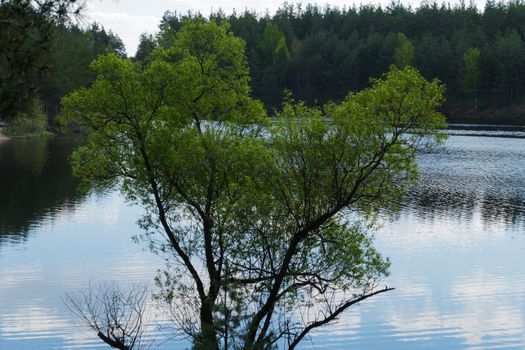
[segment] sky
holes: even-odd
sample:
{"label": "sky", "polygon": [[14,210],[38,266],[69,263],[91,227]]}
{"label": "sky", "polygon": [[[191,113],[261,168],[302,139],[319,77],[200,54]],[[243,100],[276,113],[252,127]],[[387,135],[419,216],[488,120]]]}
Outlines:
{"label": "sky", "polygon": [[[249,1],[235,0],[200,0],[196,1],[186,0],[88,0],[84,21],[90,23],[95,21],[103,25],[105,29],[117,34],[123,41],[129,56],[133,56],[136,51],[141,33],[148,33],[153,34],[157,32],[159,23],[165,11],[175,11],[186,14],[189,10],[198,11],[205,15],[221,9],[228,14],[235,10],[240,13],[247,8],[263,14],[268,10],[272,15],[285,0],[253,0]],[[361,3],[387,5],[392,0],[377,0],[373,1],[365,0],[361,1],[335,0],[319,1],[311,0],[309,1],[287,1],[295,4],[300,3],[304,4],[317,3],[322,6],[326,4],[339,7],[357,5]],[[420,0],[405,0],[401,3],[416,7],[420,5]],[[479,6],[484,4],[484,0],[474,0]],[[458,0],[446,0],[447,3],[458,3]]]}

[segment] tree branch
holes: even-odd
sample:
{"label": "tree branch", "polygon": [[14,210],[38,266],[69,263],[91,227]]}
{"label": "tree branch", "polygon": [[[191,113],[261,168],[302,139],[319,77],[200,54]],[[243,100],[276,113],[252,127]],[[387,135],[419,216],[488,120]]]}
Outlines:
{"label": "tree branch", "polygon": [[396,289],[392,288],[384,287],[386,288],[367,294],[363,295],[355,299],[349,300],[339,307],[332,313],[328,316],[321,320],[313,322],[306,327],[293,341],[289,346],[289,350],[293,350],[304,337],[313,329],[319,327],[328,323],[334,320],[344,311],[349,307],[373,296],[379,294]]}

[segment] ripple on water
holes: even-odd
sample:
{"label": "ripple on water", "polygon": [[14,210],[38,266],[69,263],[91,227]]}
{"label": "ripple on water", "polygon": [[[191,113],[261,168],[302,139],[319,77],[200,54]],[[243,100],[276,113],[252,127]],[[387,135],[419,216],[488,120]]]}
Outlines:
{"label": "ripple on water", "polygon": [[[523,261],[525,254],[525,140],[513,131],[498,131],[496,136],[510,136],[515,138],[490,137],[484,132],[470,130],[449,138],[442,149],[418,156],[421,169],[421,181],[411,188],[396,221],[386,221],[376,236],[376,244],[380,252],[392,260],[391,276],[384,282],[397,289],[366,301],[342,315],[338,323],[318,330],[302,344],[301,349],[458,349],[525,348],[525,272]],[[163,261],[131,242],[130,236],[139,232],[135,224],[141,210],[126,206],[117,193],[111,193],[100,196],[78,196],[66,191],[58,195],[42,190],[35,198],[49,198],[49,209],[38,206],[25,208],[21,200],[17,211],[28,210],[18,217],[8,212],[10,205],[1,206],[0,219],[0,349],[91,349],[104,347],[90,332],[81,327],[60,301],[66,291],[75,291],[85,287],[91,282],[116,280],[124,284],[137,281],[150,282]],[[44,179],[36,183],[70,183],[63,178],[51,180],[54,175],[40,161],[37,174],[27,162],[22,165]],[[152,327],[149,336],[163,340],[162,332]],[[185,348],[166,342],[159,349]],[[161,315],[155,320],[165,325],[169,322]],[[477,137],[468,137],[466,133],[476,133]]]}

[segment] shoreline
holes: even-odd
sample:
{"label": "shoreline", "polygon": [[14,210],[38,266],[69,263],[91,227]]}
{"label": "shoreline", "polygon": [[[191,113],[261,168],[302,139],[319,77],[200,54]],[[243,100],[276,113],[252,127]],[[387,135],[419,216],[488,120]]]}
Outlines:
{"label": "shoreline", "polygon": [[453,124],[463,123],[468,124],[508,125],[519,126],[525,125],[525,103],[491,108],[481,108],[477,111],[463,103],[452,103],[442,105],[441,111],[445,116],[448,123]]}
{"label": "shoreline", "polygon": [[5,136],[2,132],[3,128],[1,126],[0,129],[0,142],[6,141],[10,139],[9,137]]}

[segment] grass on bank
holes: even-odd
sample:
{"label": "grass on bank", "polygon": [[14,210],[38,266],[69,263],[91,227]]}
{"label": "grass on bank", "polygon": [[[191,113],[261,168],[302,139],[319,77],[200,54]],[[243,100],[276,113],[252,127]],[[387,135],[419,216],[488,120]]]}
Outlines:
{"label": "grass on bank", "polygon": [[46,113],[44,111],[42,103],[39,98],[36,97],[32,99],[30,107],[26,113],[21,113],[15,118],[3,129],[3,133],[8,137],[47,137],[53,135],[48,129],[48,122]]}

